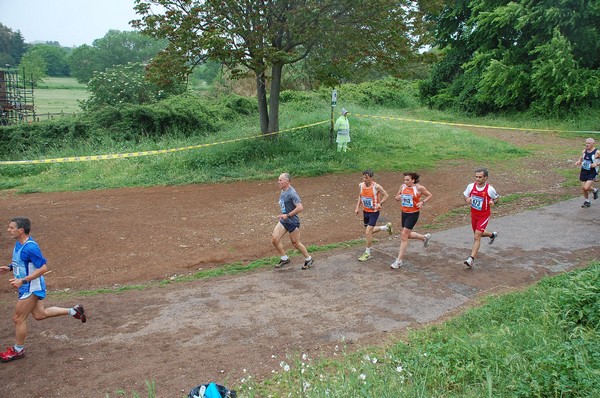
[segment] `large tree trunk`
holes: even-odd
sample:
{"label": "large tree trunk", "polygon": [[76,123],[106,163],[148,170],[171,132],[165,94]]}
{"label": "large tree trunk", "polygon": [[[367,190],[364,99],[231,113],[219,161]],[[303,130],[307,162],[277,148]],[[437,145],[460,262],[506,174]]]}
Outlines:
{"label": "large tree trunk", "polygon": [[265,72],[256,73],[256,78],[257,96],[261,133],[266,135],[269,131],[269,111],[267,105],[266,78]]}
{"label": "large tree trunk", "polygon": [[269,132],[275,132],[279,131],[279,101],[280,97],[281,85],[282,73],[283,65],[274,64],[272,67],[272,74],[270,90],[269,108],[270,112],[269,125]]}

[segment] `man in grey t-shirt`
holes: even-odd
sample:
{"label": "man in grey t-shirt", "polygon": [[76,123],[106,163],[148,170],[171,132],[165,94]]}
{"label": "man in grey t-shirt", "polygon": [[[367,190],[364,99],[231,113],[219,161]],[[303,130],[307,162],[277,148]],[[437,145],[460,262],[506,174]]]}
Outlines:
{"label": "man in grey t-shirt", "polygon": [[281,190],[279,201],[281,212],[278,216],[278,222],[273,231],[272,236],[272,242],[279,254],[281,258],[279,262],[275,267],[280,268],[291,262],[285,251],[281,242],[281,238],[288,232],[290,239],[294,247],[299,250],[304,257],[305,261],[302,269],[309,269],[313,264],[313,260],[306,248],[300,241],[300,221],[298,215],[303,209],[301,200],[295,189],[290,184],[290,177],[288,173],[282,173],[278,179],[278,185]]}

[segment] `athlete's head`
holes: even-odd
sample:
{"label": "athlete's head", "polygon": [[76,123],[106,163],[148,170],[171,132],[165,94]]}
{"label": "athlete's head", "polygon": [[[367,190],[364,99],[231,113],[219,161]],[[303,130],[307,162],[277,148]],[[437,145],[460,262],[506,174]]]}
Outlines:
{"label": "athlete's head", "polygon": [[483,173],[483,175],[486,179],[488,177],[489,173],[489,171],[485,168],[479,168],[475,170],[475,174],[477,175],[479,173]]}
{"label": "athlete's head", "polygon": [[287,189],[287,187],[289,187],[291,179],[290,175],[289,174],[284,172],[285,173],[281,173],[278,179],[278,185],[280,189]]}
{"label": "athlete's head", "polygon": [[31,229],[31,222],[28,218],[20,217],[16,217],[12,219],[11,218],[11,223],[15,224],[16,229],[23,229],[23,232],[28,235],[30,233]]}
{"label": "athlete's head", "polygon": [[414,172],[407,172],[403,173],[403,175],[405,178],[405,184],[407,181],[406,177],[408,177],[410,181],[415,184],[419,182],[419,174],[418,174]]}
{"label": "athlete's head", "polygon": [[374,174],[372,170],[368,169],[368,170],[363,171],[362,175],[363,177],[363,181],[366,186],[369,187],[371,186]]}
{"label": "athlete's head", "polygon": [[590,149],[594,147],[595,142],[593,138],[592,139],[591,137],[586,139],[586,145],[585,143],[586,149]]}

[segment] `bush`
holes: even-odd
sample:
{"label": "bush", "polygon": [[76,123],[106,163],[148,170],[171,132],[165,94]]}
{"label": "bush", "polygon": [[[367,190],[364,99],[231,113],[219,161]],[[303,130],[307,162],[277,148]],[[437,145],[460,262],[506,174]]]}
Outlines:
{"label": "bush", "polygon": [[341,86],[338,92],[338,97],[351,98],[355,102],[365,106],[381,106],[399,108],[407,108],[417,106],[418,102],[417,98],[418,94],[417,85],[415,82],[391,78],[358,84],[348,84]]}
{"label": "bush", "polygon": [[187,137],[196,136],[205,136],[219,131],[225,122],[256,112],[254,102],[248,98],[232,95],[215,100],[188,93],[151,104],[126,104],[119,106],[105,106],[93,111],[86,111],[78,115],[31,124],[20,124],[0,128],[0,156],[5,159],[17,159],[28,153],[46,153],[49,148],[73,147],[72,142],[85,142],[88,146],[107,141],[139,143],[142,138],[149,138],[156,141],[169,136]]}
{"label": "bush", "polygon": [[171,93],[181,92],[182,87],[174,87],[172,92],[168,92],[146,79],[146,72],[142,63],[138,62],[112,67],[103,72],[95,72],[88,84],[88,91],[90,91],[90,97],[81,104],[85,110],[97,109],[104,106],[117,106],[123,104],[142,104],[155,102],[166,97]]}

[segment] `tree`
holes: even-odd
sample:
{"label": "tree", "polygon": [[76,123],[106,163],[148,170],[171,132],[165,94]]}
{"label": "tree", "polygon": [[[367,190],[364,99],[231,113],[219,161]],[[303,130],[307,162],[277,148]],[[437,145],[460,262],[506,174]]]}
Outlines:
{"label": "tree", "polygon": [[49,76],[59,77],[64,76],[70,76],[70,69],[67,61],[69,50],[66,48],[50,44],[40,44],[31,46],[28,52],[32,52],[40,55],[44,60],[47,68],[45,72]]}
{"label": "tree", "polygon": [[78,47],[74,49],[70,57],[69,62],[72,76],[82,83],[87,83],[92,77],[95,70],[100,72],[117,65],[124,65],[137,62],[147,63],[161,51],[166,45],[166,40],[157,40],[137,32],[129,32],[114,30],[109,30],[105,36],[99,39],[94,40],[92,46],[84,45]]}
{"label": "tree", "polygon": [[34,85],[43,82],[46,72],[47,66],[45,61],[41,55],[33,51],[28,51],[22,58],[18,69],[24,71],[25,77],[27,79],[31,79]]}
{"label": "tree", "polygon": [[6,26],[0,23],[0,67],[4,67],[6,64],[11,65],[18,65],[21,61],[22,56],[26,53],[27,47],[21,34],[20,31],[15,32]]}
{"label": "tree", "polygon": [[430,14],[434,22],[437,44],[445,51],[446,57],[433,71],[429,78],[422,86],[421,94],[432,104],[445,105],[452,103],[464,110],[483,113],[505,110],[519,110],[534,108],[545,113],[568,112],[582,105],[588,105],[600,99],[598,83],[600,79],[600,7],[594,1],[554,0],[531,1],[525,0],[458,0],[443,7],[441,11]]}
{"label": "tree", "polygon": [[[410,1],[394,0],[260,0],[182,0],[175,2],[168,0],[136,0],[135,9],[142,19],[132,21],[132,25],[148,35],[169,40],[169,46],[151,63],[150,72],[160,84],[185,80],[194,67],[208,59],[221,63],[229,69],[234,77],[242,77],[252,72],[255,78],[261,130],[263,134],[279,131],[279,99],[283,67],[301,61],[311,54],[325,56],[313,64],[313,70],[321,76],[328,76],[333,69],[341,72],[328,82],[333,85],[354,70],[377,65],[384,67],[402,65],[411,57],[413,48],[408,23],[411,10]],[[165,14],[154,14],[152,5],[159,5]],[[267,93],[267,81],[271,86]]]}
{"label": "tree", "polygon": [[98,51],[94,48],[86,44],[74,48],[71,53],[68,60],[72,77],[76,78],[79,83],[86,84],[92,77],[95,71],[102,71],[105,69],[100,61]]}

